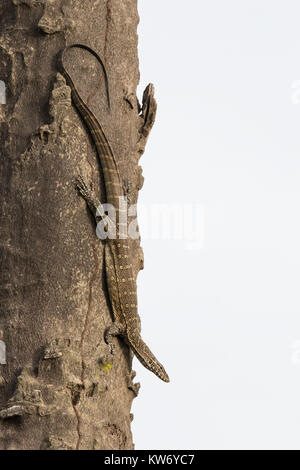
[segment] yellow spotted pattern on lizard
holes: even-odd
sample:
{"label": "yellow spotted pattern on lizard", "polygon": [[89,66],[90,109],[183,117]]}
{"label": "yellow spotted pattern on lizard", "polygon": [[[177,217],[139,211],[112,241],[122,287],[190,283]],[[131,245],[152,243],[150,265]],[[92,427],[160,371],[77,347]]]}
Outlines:
{"label": "yellow spotted pattern on lizard", "polygon": [[[164,368],[150,350],[141,337],[140,332],[140,318],[138,314],[137,299],[137,289],[134,269],[131,262],[132,256],[130,249],[131,238],[122,239],[118,237],[121,223],[117,222],[116,227],[116,239],[107,238],[105,242],[105,267],[109,296],[114,318],[114,322],[105,335],[106,342],[111,345],[112,353],[113,349],[112,337],[119,335],[123,337],[141,363],[165,382],[169,382],[169,378]],[[74,47],[84,49],[91,53],[101,65],[104,73],[108,103],[110,107],[107,75],[103,62],[96,52],[87,46],[79,44],[74,44],[65,48],[61,55],[61,68],[67,84],[71,89],[72,102],[83,120],[94,142],[103,173],[106,195],[106,202],[113,205],[116,211],[117,221],[121,220],[122,211],[128,209],[119,209],[119,197],[125,197],[118,168],[111,146],[98,120],[81,98],[70,76],[64,66],[64,55],[67,50]],[[80,176],[77,181],[77,186],[81,195],[86,201],[95,218],[99,215],[100,202]],[[103,212],[101,217],[106,217]]]}

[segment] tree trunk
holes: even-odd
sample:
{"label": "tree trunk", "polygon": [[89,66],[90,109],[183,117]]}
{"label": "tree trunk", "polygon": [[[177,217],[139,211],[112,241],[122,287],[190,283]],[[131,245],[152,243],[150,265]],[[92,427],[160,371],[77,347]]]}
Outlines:
{"label": "tree trunk", "polygon": [[[71,101],[69,88],[59,71],[58,53],[68,44],[77,43],[86,44],[98,53],[106,65],[110,85],[111,111],[108,110],[102,71],[92,55],[80,48],[67,51],[66,66],[76,85],[81,96],[88,104],[101,123],[114,150],[124,185],[128,190],[130,201],[134,203],[142,183],[141,169],[137,162],[143,152],[148,132],[136,98],[136,89],[139,79],[137,49],[137,31],[138,17],[136,0],[76,0],[72,2],[61,0],[0,0],[0,78],[5,84],[6,104],[0,104],[0,171],[1,228],[0,247],[1,259],[0,294],[0,449],[133,449],[130,426],[132,401],[138,391],[138,384],[132,384],[131,353],[122,340],[118,341],[112,367],[107,364],[108,347],[104,341],[104,332],[112,320],[103,265],[103,243],[96,236],[95,225],[83,199],[78,194],[74,182],[79,173],[92,182],[102,201],[104,191],[100,165],[92,142]],[[137,240],[135,254],[136,272],[142,267],[142,253]]]}

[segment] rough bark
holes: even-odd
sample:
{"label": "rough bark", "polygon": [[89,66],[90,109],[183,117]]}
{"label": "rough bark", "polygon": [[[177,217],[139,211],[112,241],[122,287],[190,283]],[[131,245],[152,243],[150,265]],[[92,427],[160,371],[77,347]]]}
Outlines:
{"label": "rough bark", "polygon": [[[138,389],[131,381],[131,355],[126,345],[119,340],[112,369],[105,366],[108,348],[103,339],[104,330],[112,322],[103,267],[103,243],[95,236],[95,226],[84,201],[75,190],[74,180],[79,173],[92,182],[99,195],[104,194],[100,166],[93,146],[84,126],[71,103],[70,90],[59,73],[57,57],[60,50],[73,42],[87,44],[100,54],[106,65],[110,83],[111,111],[107,107],[101,71],[94,58],[82,50],[69,50],[67,67],[81,94],[101,122],[114,149],[124,183],[128,189],[131,202],[135,202],[143,181],[138,160],[143,151],[146,137],[143,133],[143,120],[136,98],[136,89],[139,79],[137,49],[137,31],[138,17],[136,0],[0,0],[0,79],[6,83],[6,105],[0,105],[0,222],[1,226],[0,245],[1,260],[0,281],[0,337],[2,348],[6,347],[6,364],[0,364],[0,449],[133,449],[130,426],[132,401]],[[142,254],[137,241],[137,270],[142,266]]]}

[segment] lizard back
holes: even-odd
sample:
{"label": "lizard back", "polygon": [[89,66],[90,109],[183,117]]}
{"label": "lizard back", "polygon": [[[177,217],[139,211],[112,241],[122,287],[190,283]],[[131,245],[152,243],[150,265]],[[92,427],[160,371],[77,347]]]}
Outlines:
{"label": "lizard back", "polygon": [[71,95],[74,105],[84,121],[95,144],[98,156],[103,173],[106,193],[106,201],[114,207],[116,214],[116,239],[107,238],[105,248],[105,267],[109,296],[114,316],[115,322],[122,324],[125,328],[124,336],[135,354],[142,364],[165,382],[169,382],[169,378],[165,370],[142,339],[140,335],[140,318],[138,314],[136,278],[131,260],[132,258],[131,241],[128,236],[124,239],[119,237],[124,219],[121,213],[127,211],[127,206],[119,208],[120,198],[124,197],[119,170],[112,149],[99,121],[81,98],[70,76],[63,65],[63,54],[69,47],[78,47],[88,50],[96,57],[103,67],[106,84],[107,80],[105,68],[100,58],[93,50],[86,46],[75,44],[64,49],[61,57],[62,71],[68,85],[71,89]]}

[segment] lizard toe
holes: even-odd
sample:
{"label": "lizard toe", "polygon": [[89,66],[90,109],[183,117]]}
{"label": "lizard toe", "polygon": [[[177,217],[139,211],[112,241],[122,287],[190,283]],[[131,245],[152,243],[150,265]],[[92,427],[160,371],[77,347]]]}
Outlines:
{"label": "lizard toe", "polygon": [[89,190],[82,176],[81,175],[76,178],[76,187],[81,195],[84,197],[87,197],[89,194]]}

